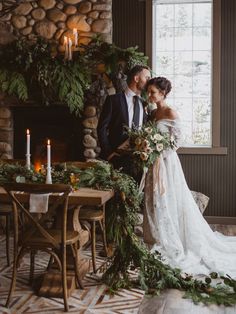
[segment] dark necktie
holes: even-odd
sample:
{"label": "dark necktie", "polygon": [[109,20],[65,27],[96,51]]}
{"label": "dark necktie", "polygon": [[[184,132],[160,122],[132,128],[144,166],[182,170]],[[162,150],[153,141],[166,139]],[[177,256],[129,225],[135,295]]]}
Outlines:
{"label": "dark necktie", "polygon": [[133,127],[138,128],[139,126],[139,122],[140,112],[139,103],[138,96],[133,96],[134,107],[134,111],[132,125]]}

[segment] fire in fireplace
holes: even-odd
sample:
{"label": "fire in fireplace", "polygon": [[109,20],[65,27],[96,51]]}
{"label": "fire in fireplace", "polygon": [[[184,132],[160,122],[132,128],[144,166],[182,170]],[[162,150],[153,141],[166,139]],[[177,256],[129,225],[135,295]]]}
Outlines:
{"label": "fire in fireplace", "polygon": [[83,160],[83,146],[82,142],[83,138],[81,118],[75,116],[70,113],[67,107],[59,106],[42,107],[36,106],[17,107],[19,106],[13,108],[13,126],[14,130],[13,137],[13,155],[15,159],[24,159],[26,151],[26,129],[30,129],[31,139],[31,160],[37,169],[41,168],[41,165],[46,165],[46,143],[49,138],[51,142],[52,156],[52,162],[63,162],[67,160]]}

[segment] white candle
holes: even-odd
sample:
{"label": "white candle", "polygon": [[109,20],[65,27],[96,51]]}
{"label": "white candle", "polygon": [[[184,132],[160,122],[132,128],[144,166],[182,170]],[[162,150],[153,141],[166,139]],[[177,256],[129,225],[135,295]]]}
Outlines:
{"label": "white candle", "polygon": [[52,184],[51,169],[51,148],[50,141],[48,138],[47,145],[47,169],[46,180],[46,184]]}
{"label": "white candle", "polygon": [[29,171],[30,169],[30,133],[29,129],[27,129],[26,134],[27,134],[26,149],[26,166]]}
{"label": "white candle", "polygon": [[69,53],[68,60],[72,60],[72,41],[69,37],[68,41]]}
{"label": "white candle", "polygon": [[27,134],[27,141],[26,154],[30,154],[30,132],[28,128],[26,132]]}
{"label": "white candle", "polygon": [[64,58],[65,60],[68,59],[68,37],[66,36],[64,36],[64,40],[65,52]]}
{"label": "white candle", "polygon": [[73,28],[73,33],[74,37],[75,47],[77,47],[78,43],[78,33],[76,28]]}
{"label": "white candle", "polygon": [[51,148],[50,141],[48,138],[47,145],[47,167],[51,167]]}

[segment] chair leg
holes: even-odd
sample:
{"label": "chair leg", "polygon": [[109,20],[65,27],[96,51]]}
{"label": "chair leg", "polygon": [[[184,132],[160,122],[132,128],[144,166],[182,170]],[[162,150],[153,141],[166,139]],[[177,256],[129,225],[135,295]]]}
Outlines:
{"label": "chair leg", "polygon": [[71,249],[73,254],[74,259],[75,273],[78,287],[82,289],[84,289],[84,287],[81,279],[79,274],[78,261],[78,249],[77,242],[73,245],[71,245]]}
{"label": "chair leg", "polygon": [[66,246],[65,248],[62,244],[62,286],[63,290],[64,308],[65,312],[68,312],[69,310],[69,308],[67,298],[68,295],[67,290],[67,278],[66,261]]}
{"label": "chair leg", "polygon": [[93,268],[93,272],[96,273],[96,231],[95,233],[96,222],[94,221],[92,221],[92,234],[91,232],[92,236],[92,260]]}
{"label": "chair leg", "polygon": [[13,228],[14,232],[13,249],[13,263],[12,276],[11,285],[9,291],[8,296],[5,307],[9,307],[10,302],[13,292],[15,288],[16,283],[17,267],[19,261],[18,244],[18,226],[17,215],[16,211],[14,211],[13,220],[14,221]]}
{"label": "chair leg", "polygon": [[31,250],[30,253],[30,269],[29,282],[30,286],[32,284],[34,276],[34,272],[35,260],[35,252],[36,254],[35,250]]}
{"label": "chair leg", "polygon": [[100,228],[102,232],[102,236],[103,240],[104,248],[106,256],[108,255],[107,243],[106,238],[106,232],[105,225],[104,221],[99,221]]}
{"label": "chair leg", "polygon": [[10,266],[10,215],[6,215],[6,251],[7,261],[7,265]]}
{"label": "chair leg", "polygon": [[[15,252],[14,255],[13,265],[12,276],[11,284],[6,303],[6,305],[4,306],[9,307],[10,302],[13,292],[15,289],[16,281],[17,269],[18,259],[19,257],[17,253]],[[14,246],[14,251],[15,251],[15,247]]]}

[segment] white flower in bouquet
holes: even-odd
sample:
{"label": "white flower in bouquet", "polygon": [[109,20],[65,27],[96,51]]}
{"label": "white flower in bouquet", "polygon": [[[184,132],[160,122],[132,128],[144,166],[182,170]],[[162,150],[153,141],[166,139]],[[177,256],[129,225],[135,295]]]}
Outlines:
{"label": "white flower in bouquet", "polygon": [[151,127],[147,127],[143,130],[148,134],[151,134],[153,130]]}
{"label": "white flower in bouquet", "polygon": [[157,133],[158,134],[155,134],[151,136],[151,139],[154,143],[158,143],[157,142],[162,140],[163,138],[163,136],[162,135]]}
{"label": "white flower in bouquet", "polygon": [[156,150],[159,152],[163,151],[164,147],[162,143],[158,143],[157,145],[156,143]]}

